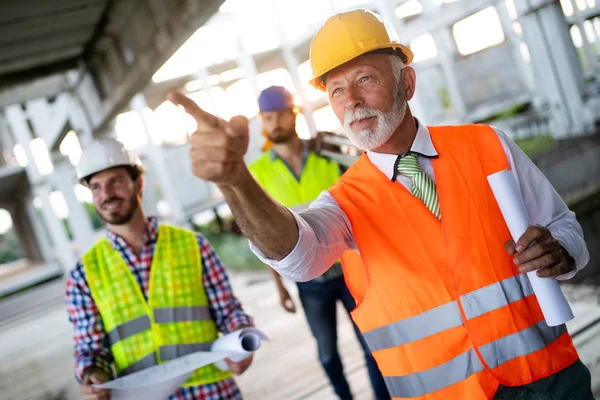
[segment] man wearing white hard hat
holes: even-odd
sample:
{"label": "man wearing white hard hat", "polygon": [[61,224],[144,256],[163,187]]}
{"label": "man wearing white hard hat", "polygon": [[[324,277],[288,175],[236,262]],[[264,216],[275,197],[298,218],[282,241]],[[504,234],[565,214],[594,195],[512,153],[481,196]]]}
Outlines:
{"label": "man wearing white hard hat", "polygon": [[[408,102],[415,94],[416,72],[410,65],[414,54],[395,38],[382,18],[368,10],[353,10],[332,16],[314,36],[310,51],[314,87],[326,91],[332,109],[355,146],[366,150],[333,187],[326,191],[306,210],[298,214],[272,200],[253,179],[243,163],[248,131],[246,120],[237,116],[227,123],[205,112],[181,94],[171,93],[170,100],[182,105],[198,122],[198,131],[191,137],[193,173],[218,184],[244,233],[250,238],[255,253],[283,276],[302,282],[321,275],[346,249],[358,249],[365,268],[343,272],[358,306],[351,314],[372,351],[393,398],[427,400],[457,399],[592,400],[590,373],[579,359],[565,325],[548,326],[525,273],[532,272],[546,279],[568,279],[585,266],[589,258],[580,225],[549,182],[507,135],[486,125],[426,126],[412,115]],[[486,178],[501,170],[510,170],[520,190],[531,224],[515,244]]]}
{"label": "man wearing white hard hat", "polygon": [[[78,180],[92,191],[94,208],[107,225],[106,237],[86,253],[70,273],[67,281],[66,302],[69,317],[74,329],[76,377],[81,384],[81,393],[85,400],[110,399],[110,390],[92,387],[118,376],[123,376],[199,350],[207,350],[220,333],[228,333],[253,324],[233,294],[226,272],[210,243],[200,234],[176,227],[160,224],[155,217],[146,217],[141,206],[145,169],[138,156],[117,140],[105,138],[95,141],[83,151],[77,170]],[[227,360],[230,371],[223,372],[212,364],[196,370],[188,380],[170,399],[241,399],[241,395],[231,375],[244,373],[252,361],[251,357],[237,363]]]}

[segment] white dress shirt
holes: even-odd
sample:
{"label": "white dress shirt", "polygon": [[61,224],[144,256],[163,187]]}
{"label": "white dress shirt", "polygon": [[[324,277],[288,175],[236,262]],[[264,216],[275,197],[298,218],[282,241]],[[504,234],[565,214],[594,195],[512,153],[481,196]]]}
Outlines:
{"label": "white dress shirt", "polygon": [[[284,258],[278,261],[267,258],[259,249],[250,242],[251,249],[263,262],[269,265],[283,276],[295,281],[308,281],[323,274],[348,249],[357,249],[348,217],[328,191],[323,191],[310,207],[298,213],[292,211],[299,229],[299,239],[294,249]],[[575,269],[557,278],[562,280],[571,278],[589,262],[589,256],[580,225],[577,221],[574,213],[570,211],[547,179],[535,165],[507,135],[495,128],[502,145],[511,169],[519,187],[532,225],[541,225],[547,227],[553,235],[575,260]],[[437,153],[427,128],[417,120],[417,133],[410,151],[418,154],[418,161],[422,171],[435,182],[433,167],[430,157],[436,157]],[[398,155],[367,151],[368,158],[387,178],[392,179],[394,175],[394,165]],[[410,191],[411,181],[399,173],[396,178],[398,183],[403,185]]]}

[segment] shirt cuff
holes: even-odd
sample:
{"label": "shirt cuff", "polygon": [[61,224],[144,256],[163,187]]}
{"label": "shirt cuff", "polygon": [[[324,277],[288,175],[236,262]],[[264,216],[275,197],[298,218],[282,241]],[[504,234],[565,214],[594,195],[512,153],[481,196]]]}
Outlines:
{"label": "shirt cuff", "polygon": [[294,281],[302,281],[310,279],[305,276],[301,271],[297,271],[298,265],[303,265],[305,256],[311,252],[313,245],[313,241],[309,238],[314,237],[314,232],[308,223],[297,213],[293,210],[289,209],[295,220],[298,228],[298,240],[294,248],[287,256],[280,260],[274,260],[269,258],[257,247],[249,240],[249,244],[251,251],[264,263],[270,266],[281,275]]}
{"label": "shirt cuff", "polygon": [[111,363],[101,358],[89,357],[85,357],[77,361],[76,373],[75,377],[80,384],[83,380],[83,376],[86,371],[91,368],[97,368],[105,372],[108,376],[112,377],[113,376]]}
{"label": "shirt cuff", "polygon": [[559,231],[551,231],[552,235],[568,253],[572,257],[574,261],[574,268],[570,271],[564,274],[557,276],[556,279],[560,281],[564,281],[568,280],[572,278],[576,275],[579,270],[583,269],[588,262],[580,256],[581,252],[577,249],[577,245],[563,236]]}
{"label": "shirt cuff", "polygon": [[233,313],[228,319],[225,325],[228,332],[223,332],[221,333],[226,334],[248,327],[254,327],[254,323],[251,317],[246,314],[243,311],[239,310]]}

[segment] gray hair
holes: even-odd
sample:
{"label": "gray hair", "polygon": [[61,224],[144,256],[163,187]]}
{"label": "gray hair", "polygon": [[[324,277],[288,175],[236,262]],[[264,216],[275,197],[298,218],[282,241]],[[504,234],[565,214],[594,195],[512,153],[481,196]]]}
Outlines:
{"label": "gray hair", "polygon": [[402,78],[401,73],[402,71],[405,67],[405,65],[401,59],[401,58],[396,55],[389,54],[388,59],[392,68],[396,81],[397,84],[400,84]]}

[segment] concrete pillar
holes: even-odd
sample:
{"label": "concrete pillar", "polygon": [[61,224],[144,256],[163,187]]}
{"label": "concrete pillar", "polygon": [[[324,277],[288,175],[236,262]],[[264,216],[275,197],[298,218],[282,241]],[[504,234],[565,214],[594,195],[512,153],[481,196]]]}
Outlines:
{"label": "concrete pillar", "polygon": [[82,104],[74,93],[69,93],[69,119],[72,127],[77,132],[77,136],[82,148],[86,147],[93,141],[93,131],[91,122],[87,116],[84,108]]}
{"label": "concrete pillar", "polygon": [[76,183],[76,178],[74,169],[66,159],[65,161],[55,164],[55,168],[54,172],[51,176],[54,186],[62,192],[69,209],[68,221],[71,228],[74,240],[77,244],[77,248],[80,255],[83,254],[95,244],[93,227],[85,206],[77,199],[74,188]]}
{"label": "concrete pillar", "polygon": [[450,99],[455,112],[454,119],[462,119],[466,116],[467,112],[466,106],[460,89],[456,75],[454,58],[455,52],[454,40],[453,39],[449,27],[446,27],[437,32],[433,35],[438,52],[438,57],[447,86]]}
{"label": "concrete pillar", "polygon": [[42,216],[54,243],[54,255],[59,261],[64,271],[68,272],[74,267],[77,261],[70,242],[68,238],[62,221],[58,219],[52,207],[50,200],[50,195],[52,191],[51,187],[47,184],[38,184],[33,189],[34,195],[40,199],[42,203]]}
{"label": "concrete pillar", "polygon": [[584,83],[582,69],[569,33],[569,28],[559,2],[550,0],[515,0],[515,4],[523,30],[523,38],[529,49],[532,65],[535,72],[536,90],[541,93],[549,105],[552,118],[553,135],[557,138],[583,133],[594,122],[591,114],[584,104],[582,97]]}
{"label": "concrete pillar", "polygon": [[[312,106],[310,104],[300,77],[298,71],[299,63],[285,34],[279,19],[277,19],[274,23],[280,43],[282,44],[281,49],[282,55],[287,69],[291,76],[295,88],[295,92],[303,103],[302,112],[305,117],[310,133],[313,138],[316,137],[318,130],[314,119]],[[271,3],[276,15],[278,12],[274,2]]]}
{"label": "concrete pillar", "polygon": [[13,222],[13,226],[24,258],[34,262],[42,262],[44,259],[34,231],[33,230],[25,208],[25,202],[20,199],[12,203],[6,210],[10,212]]}
{"label": "concrete pillar", "polygon": [[520,37],[515,32],[512,25],[519,20],[515,21],[511,18],[505,1],[496,4],[496,9],[499,16],[504,33],[511,47],[511,51],[519,69],[524,83],[528,89],[532,92],[535,90],[535,85],[534,74],[532,66],[523,59],[520,48],[522,42]]}
{"label": "concrete pillar", "polygon": [[32,137],[25,114],[20,105],[12,105],[5,108],[7,119],[16,140],[23,148],[26,154],[28,161],[26,169],[29,180],[33,188],[33,192],[42,202],[42,215],[55,245],[54,249],[54,253],[63,268],[67,271],[72,268],[76,260],[67,235],[65,228],[54,212],[51,205],[49,196],[52,191],[45,178],[39,172],[34,161],[34,157],[29,145]]}
{"label": "concrete pillar", "polygon": [[[396,17],[393,4],[387,0],[376,0],[377,11],[391,26],[399,36],[398,41],[403,42],[402,38],[400,35],[403,29],[403,22]],[[417,88],[414,97],[409,103],[411,111],[413,115],[424,120],[427,120],[427,115],[426,110],[423,106],[420,99],[419,93],[418,75],[417,77]],[[424,11],[427,11],[426,4],[423,4],[424,8]],[[402,43],[404,44],[408,46],[408,43]]]}
{"label": "concrete pillar", "polygon": [[138,93],[132,99],[130,103],[131,108],[138,113],[143,123],[144,129],[148,139],[147,154],[151,161],[155,175],[158,179],[164,198],[168,201],[171,211],[171,216],[174,221],[179,224],[184,224],[187,219],[183,208],[177,196],[177,192],[173,182],[176,178],[170,174],[162,154],[160,148],[153,143],[148,125],[149,122],[144,114],[143,110],[148,107],[145,97],[142,93]]}
{"label": "concrete pillar", "polygon": [[48,229],[38,215],[38,210],[34,207],[33,200],[33,194],[29,192],[23,202],[24,211],[35,235],[36,242],[41,252],[41,261],[45,262],[54,261],[52,245],[50,238],[50,234]]}

